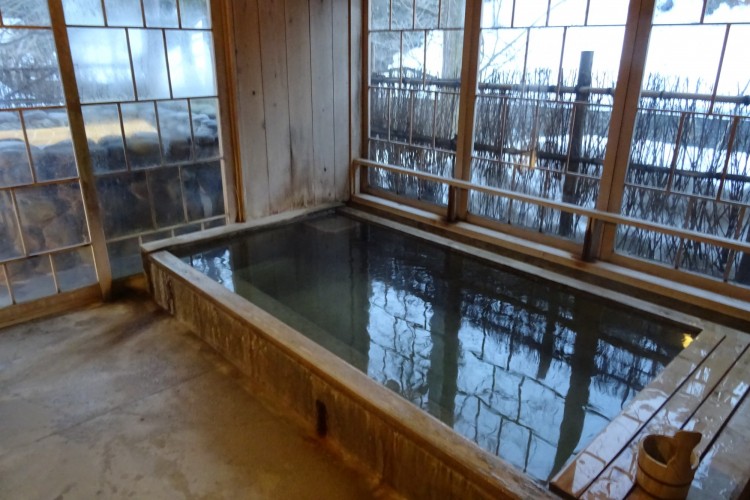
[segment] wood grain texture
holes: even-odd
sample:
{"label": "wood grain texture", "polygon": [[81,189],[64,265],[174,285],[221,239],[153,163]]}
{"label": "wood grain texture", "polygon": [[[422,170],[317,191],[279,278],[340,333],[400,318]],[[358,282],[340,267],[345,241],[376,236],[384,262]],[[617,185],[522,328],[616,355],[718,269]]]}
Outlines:
{"label": "wood grain texture", "polygon": [[245,199],[246,213],[248,220],[270,214],[268,159],[266,141],[265,110],[261,57],[258,0],[236,0],[231,2],[229,15],[234,21],[235,69],[236,67],[238,122],[240,140],[238,145]]}
{"label": "wood grain texture", "polygon": [[276,213],[293,208],[292,185],[292,169],[289,100],[286,42],[286,25],[284,0],[263,0],[258,2],[260,23],[262,78],[263,82],[266,138],[268,161],[268,188],[270,212]]}
{"label": "wood grain texture", "polygon": [[333,69],[333,60],[332,49],[333,45],[332,0],[310,0],[310,39],[312,71],[313,120],[314,128],[315,188],[315,202],[331,201],[334,199],[335,167],[334,100]]}
{"label": "wood grain texture", "polygon": [[312,95],[310,17],[308,1],[292,0],[285,0],[286,36],[286,47],[288,74],[289,127],[291,150],[291,189],[292,195],[291,206],[296,207],[308,206],[314,199],[314,177],[313,164],[314,164]]}
{"label": "wood grain texture", "polygon": [[350,159],[350,139],[349,135],[350,123],[350,90],[349,67],[350,63],[349,48],[349,13],[348,2],[344,0],[332,0],[332,48],[334,111],[334,199],[345,200],[348,196],[348,180]]}

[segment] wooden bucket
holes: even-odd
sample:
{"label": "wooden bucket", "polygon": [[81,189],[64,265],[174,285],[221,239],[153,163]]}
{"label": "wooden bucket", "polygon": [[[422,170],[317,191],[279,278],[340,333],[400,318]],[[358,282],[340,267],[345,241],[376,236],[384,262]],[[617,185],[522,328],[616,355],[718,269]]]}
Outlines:
{"label": "wooden bucket", "polygon": [[701,434],[696,432],[678,431],[674,437],[655,434],[646,436],[639,444],[638,461],[638,467],[636,475],[636,482],[645,491],[656,498],[674,500],[686,498],[698,465],[698,458],[693,448],[701,441]]}

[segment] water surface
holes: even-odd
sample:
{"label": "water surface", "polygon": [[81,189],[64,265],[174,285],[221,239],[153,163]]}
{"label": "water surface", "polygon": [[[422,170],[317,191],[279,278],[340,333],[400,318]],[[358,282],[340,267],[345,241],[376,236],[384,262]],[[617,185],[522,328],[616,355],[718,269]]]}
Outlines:
{"label": "water surface", "polygon": [[577,294],[550,282],[501,269],[398,232],[333,214],[201,247],[182,258],[208,276],[260,306],[484,448],[540,480],[547,481],[575,453],[587,444],[681,349],[687,338],[682,328],[587,295]]}

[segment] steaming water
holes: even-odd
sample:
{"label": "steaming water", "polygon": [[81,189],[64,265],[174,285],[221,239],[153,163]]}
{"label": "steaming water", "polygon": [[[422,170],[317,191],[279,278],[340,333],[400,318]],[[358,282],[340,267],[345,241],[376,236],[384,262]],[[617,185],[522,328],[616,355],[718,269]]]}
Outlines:
{"label": "steaming water", "polygon": [[182,258],[195,268],[262,307],[488,451],[503,458],[539,480],[546,481],[575,453],[588,443],[681,349],[685,330],[587,295],[577,294],[536,277],[521,275],[397,232],[336,215],[329,215],[203,247]]}

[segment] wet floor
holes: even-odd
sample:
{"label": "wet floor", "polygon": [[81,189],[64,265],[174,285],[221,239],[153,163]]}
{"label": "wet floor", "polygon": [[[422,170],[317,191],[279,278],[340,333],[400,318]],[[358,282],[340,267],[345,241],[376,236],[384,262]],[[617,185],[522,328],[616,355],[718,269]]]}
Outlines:
{"label": "wet floor", "polygon": [[609,422],[640,389],[650,382],[691,339],[684,329],[589,295],[577,294],[540,278],[521,275],[391,230],[336,215],[329,215],[194,250],[183,259],[218,282],[256,303],[493,454],[498,455],[539,480],[546,481]]}
{"label": "wet floor", "polygon": [[391,493],[346,466],[319,441],[267,408],[244,387],[243,377],[209,347],[144,295],[0,330],[0,497],[4,500],[124,498],[155,499],[316,499],[389,498]]}

